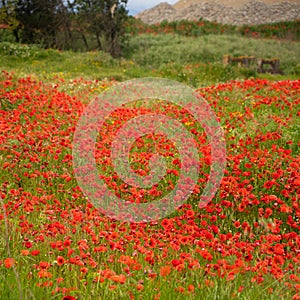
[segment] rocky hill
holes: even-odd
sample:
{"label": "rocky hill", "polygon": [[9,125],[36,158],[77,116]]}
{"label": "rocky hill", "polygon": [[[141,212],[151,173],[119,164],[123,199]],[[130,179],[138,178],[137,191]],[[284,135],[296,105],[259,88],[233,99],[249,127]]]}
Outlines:
{"label": "rocky hill", "polygon": [[170,21],[183,20],[197,20],[202,19],[219,22],[218,23],[239,25],[246,24],[258,24],[271,23],[283,21],[296,20],[300,20],[300,0],[262,0],[258,1],[254,0],[213,0],[215,1],[201,0],[196,1],[188,0],[182,0],[173,5],[163,2],[152,8],[144,11],[136,16],[144,22],[148,24],[153,24],[161,22],[164,20]]}

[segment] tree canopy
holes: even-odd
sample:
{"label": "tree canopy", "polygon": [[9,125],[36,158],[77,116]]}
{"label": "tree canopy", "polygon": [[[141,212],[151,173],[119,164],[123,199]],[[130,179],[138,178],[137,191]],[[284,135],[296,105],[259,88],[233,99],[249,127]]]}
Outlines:
{"label": "tree canopy", "polygon": [[98,49],[109,52],[114,57],[121,55],[121,44],[125,34],[124,25],[128,17],[128,12],[126,9],[127,0],[26,0],[2,0],[0,4],[0,23],[8,26],[13,32],[17,42],[42,44],[45,48],[50,48],[67,49],[75,47],[80,39],[86,50]]}

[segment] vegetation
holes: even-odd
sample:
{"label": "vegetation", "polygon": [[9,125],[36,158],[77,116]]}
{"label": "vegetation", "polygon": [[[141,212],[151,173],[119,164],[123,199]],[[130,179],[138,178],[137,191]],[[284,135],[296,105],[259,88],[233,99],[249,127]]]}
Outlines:
{"label": "vegetation", "polygon": [[133,35],[147,33],[151,33],[155,34],[162,33],[173,33],[186,36],[191,36],[195,37],[214,34],[239,35],[255,38],[271,38],[275,39],[299,41],[300,37],[300,20],[296,21],[289,21],[270,24],[256,25],[249,25],[239,26],[222,24],[214,22],[206,21],[207,20],[191,21],[183,20],[170,22],[164,21],[160,23],[152,25],[149,25],[130,17],[127,22],[127,32]]}
{"label": "vegetation", "polygon": [[167,180],[149,190],[131,187],[120,182],[107,155],[116,130],[130,119],[147,113],[167,115],[181,122],[192,134],[199,148],[201,171],[198,184],[188,201],[171,216],[148,224],[134,224],[118,222],[103,215],[83,195],[74,176],[72,165],[72,143],[74,128],[83,109],[88,101],[115,83],[110,81],[67,80],[62,76],[46,84],[31,77],[16,77],[3,71],[0,85],[1,131],[0,252],[0,299],[61,299],[65,300],[94,299],[270,299],[299,299],[299,188],[300,184],[299,163],[299,80],[275,82],[254,79],[241,82],[230,82],[199,89],[195,92],[206,99],[220,120],[225,133],[227,148],[227,167],[219,192],[210,204],[202,209],[198,207],[199,198],[208,177],[210,155],[203,131],[188,112],[168,103],[154,102],[146,107],[136,102],[118,109],[108,118],[101,131],[101,139],[97,145],[97,160],[102,177],[111,190],[131,201],[151,201],[174,187],[180,172],[180,158],[174,144],[159,135],[148,136],[135,142],[130,157],[134,171],[148,173],[148,157],[154,150],[167,159]]}
{"label": "vegetation", "polygon": [[[11,31],[3,30],[0,45],[0,204],[0,299],[60,299],[64,300],[125,299],[152,299],[156,300],[191,299],[251,299],[255,300],[300,299],[299,254],[300,239],[299,232],[300,161],[299,92],[300,88],[299,43],[295,38],[287,39],[283,32],[274,39],[261,39],[239,35],[235,28],[192,36],[179,32],[167,34],[162,32],[132,34],[122,57],[116,58],[104,51],[75,52],[44,48],[42,44],[23,44],[13,42],[16,17],[12,16]],[[156,200],[172,190],[178,181],[184,161],[180,157],[180,145],[160,134],[147,134],[133,142],[128,159],[135,174],[146,175],[150,172],[152,155],[158,154],[165,158],[166,176],[156,185],[146,189],[125,184],[115,171],[111,156],[112,142],[118,130],[137,117],[156,114],[177,120],[192,136],[198,150],[200,170],[196,186],[186,202],[167,218],[147,223],[136,224],[117,221],[102,214],[82,192],[76,179],[72,161],[73,138],[77,123],[88,103],[97,96],[100,101],[103,92],[112,91],[117,82],[132,78],[153,76],[174,79],[193,87],[196,95],[204,98],[214,112],[224,131],[227,150],[226,156],[227,166],[218,192],[207,206],[199,207],[199,200],[210,173],[211,152],[207,137],[197,120],[184,108],[161,99],[141,99],[116,108],[112,114],[107,116],[95,145],[95,158],[99,174],[111,191],[131,202],[138,203]],[[222,65],[222,54],[279,57],[284,75],[257,74],[254,66],[248,69]],[[93,29],[85,27],[88,43]],[[283,33],[284,39],[277,38]]]}
{"label": "vegetation", "polygon": [[171,65],[183,66],[187,64],[222,64],[223,55],[228,54],[235,56],[253,56],[267,58],[271,58],[275,57],[280,58],[282,71],[288,74],[295,75],[299,75],[299,63],[300,43],[286,41],[259,39],[251,39],[234,35],[208,35],[195,38],[189,37],[185,37],[178,35],[169,35],[161,34],[153,35],[146,34],[133,37],[130,44],[133,53],[128,56],[137,63],[141,65],[151,66],[154,68],[165,68],[165,65]]}
{"label": "vegetation", "polygon": [[[16,42],[31,43],[40,44],[46,48],[73,49],[77,47],[79,37],[86,50],[91,50],[95,44],[97,49],[109,52],[112,56],[116,57],[121,55],[121,43],[124,36],[124,23],[127,18],[127,12],[124,5],[127,1],[104,0],[94,0],[90,1],[82,0],[67,1],[57,0],[7,0],[0,3],[0,21],[7,26],[13,32]],[[94,37],[94,42],[91,43],[91,37]]]}
{"label": "vegetation", "polygon": [[[242,79],[252,77],[268,78],[272,79],[298,78],[300,73],[299,57],[300,49],[300,43],[296,42],[268,39],[256,39],[243,37],[235,35],[208,35],[197,37],[186,37],[181,35],[165,34],[140,34],[130,38],[123,58],[114,59],[108,54],[101,51],[96,51],[80,53],[71,51],[44,50],[37,45],[23,45],[7,42],[0,43],[0,64],[2,68],[26,75],[33,74],[46,77],[50,78],[62,72],[66,78],[82,77],[89,79],[113,78],[119,80],[124,80],[135,77],[164,77],[177,80],[188,84],[193,87],[202,86],[235,79]],[[257,74],[255,63],[248,69],[235,66],[223,66],[222,61],[224,53],[234,56],[253,55],[257,57],[270,58],[276,57],[280,59],[280,69],[284,72],[283,76],[279,75]]]}

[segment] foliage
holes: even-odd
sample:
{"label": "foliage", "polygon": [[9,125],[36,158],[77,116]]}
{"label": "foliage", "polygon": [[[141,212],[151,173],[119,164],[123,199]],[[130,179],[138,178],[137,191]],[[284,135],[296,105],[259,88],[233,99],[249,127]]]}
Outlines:
{"label": "foliage", "polygon": [[16,18],[15,5],[15,0],[2,0],[0,6],[0,24],[3,25],[7,25],[11,30],[15,30],[18,26],[18,22]]}
{"label": "foliage", "polygon": [[[106,1],[101,0],[87,1],[81,0],[77,0],[72,3],[72,11],[75,12],[76,17],[79,23],[83,24],[87,31],[91,33],[95,33],[97,40],[98,45],[98,49],[103,50],[107,50],[113,57],[120,56],[121,52],[119,37],[123,35],[124,28],[123,27],[127,16],[127,12],[122,4],[121,6],[119,1],[112,0]],[[100,39],[101,37],[104,38],[105,44],[103,47]]]}
{"label": "foliage", "polygon": [[9,16],[11,20],[8,29],[13,30],[16,42],[40,44],[46,48],[73,49],[78,39],[81,39],[87,51],[93,49],[95,43],[90,43],[90,37],[94,35],[97,45],[97,49],[109,52],[112,56],[116,57],[121,55],[123,43],[125,36],[124,27],[124,23],[127,18],[127,12],[124,5],[125,1],[103,0],[94,0],[90,1],[82,0],[71,1],[55,0],[9,0],[9,2],[2,1],[0,5],[0,21],[3,15]]}
{"label": "foliage", "polygon": [[47,48],[56,47],[56,32],[59,30],[60,24],[64,17],[62,9],[64,8],[60,0],[18,0],[16,4],[16,18],[19,22],[22,29],[21,36],[22,42],[27,43],[39,43],[43,45]]}
{"label": "foliage", "polygon": [[21,58],[25,58],[33,56],[36,53],[40,52],[40,48],[41,49],[38,45],[22,45],[14,43],[5,42],[1,42],[3,43],[0,43],[0,53],[3,55],[17,57]]}

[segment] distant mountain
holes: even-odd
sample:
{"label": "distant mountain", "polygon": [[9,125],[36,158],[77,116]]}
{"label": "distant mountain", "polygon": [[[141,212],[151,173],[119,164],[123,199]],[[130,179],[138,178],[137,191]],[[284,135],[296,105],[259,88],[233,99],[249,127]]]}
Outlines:
{"label": "distant mountain", "polygon": [[202,19],[219,22],[219,23],[240,25],[245,24],[259,24],[293,20],[300,20],[300,0],[217,0],[181,0],[173,5],[163,2],[150,9],[144,11],[135,16],[144,22],[150,24],[158,23],[164,20],[170,21],[183,20],[197,20]]}

